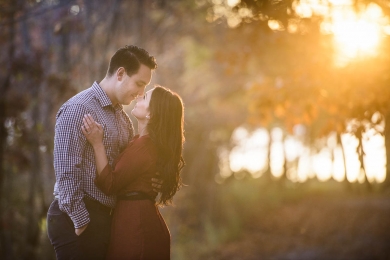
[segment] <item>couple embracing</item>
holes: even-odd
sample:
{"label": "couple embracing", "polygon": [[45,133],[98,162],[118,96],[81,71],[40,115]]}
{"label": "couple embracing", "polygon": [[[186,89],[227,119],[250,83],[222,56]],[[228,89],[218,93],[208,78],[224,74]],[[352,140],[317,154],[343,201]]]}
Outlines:
{"label": "couple embracing", "polygon": [[[145,87],[151,82],[152,71],[157,68],[156,59],[143,49],[133,46],[126,46],[117,51],[111,58],[106,76],[102,81],[79,93],[62,105],[57,114],[56,118],[54,148],[54,165],[56,180],[54,191],[55,198],[50,206],[47,216],[48,235],[58,259],[170,259],[170,233],[158,209],[158,205],[168,205],[181,185],[180,171],[184,165],[182,153],[184,139],[183,130],[184,117],[182,100],[177,94],[166,88],[158,86],[144,93]],[[122,105],[129,105],[132,100],[137,100],[132,113],[138,122],[138,134],[134,137],[133,124],[123,109]]]}

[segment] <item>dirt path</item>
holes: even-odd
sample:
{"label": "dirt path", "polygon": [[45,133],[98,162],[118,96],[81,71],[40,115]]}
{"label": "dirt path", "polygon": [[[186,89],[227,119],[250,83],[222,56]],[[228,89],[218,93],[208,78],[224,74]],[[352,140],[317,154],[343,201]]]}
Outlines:
{"label": "dirt path", "polygon": [[322,196],[306,198],[294,203],[289,203],[264,213],[250,221],[251,225],[246,225],[244,233],[236,240],[222,246],[211,255],[204,259],[238,260],[245,259],[251,260],[256,259],[300,260],[313,259],[390,259],[390,195],[372,195],[368,197],[350,196]]}

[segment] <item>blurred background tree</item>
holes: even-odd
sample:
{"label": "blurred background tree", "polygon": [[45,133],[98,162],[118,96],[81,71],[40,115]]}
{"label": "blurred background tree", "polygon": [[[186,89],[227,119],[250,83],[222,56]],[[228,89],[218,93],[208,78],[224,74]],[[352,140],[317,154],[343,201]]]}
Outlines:
{"label": "blurred background tree", "polygon": [[[335,149],[342,144],[342,135],[349,133],[357,138],[356,153],[364,170],[364,140],[378,132],[385,136],[387,162],[390,161],[390,131],[386,123],[390,120],[389,103],[390,98],[389,79],[389,1],[367,1],[343,2],[339,8],[337,2],[229,0],[185,0],[132,0],[85,1],[81,0],[0,0],[0,67],[0,165],[0,253],[2,259],[54,259],[54,253],[46,236],[45,217],[52,198],[54,176],[52,161],[55,114],[60,106],[71,96],[103,78],[111,56],[120,47],[131,44],[143,47],[156,57],[159,65],[152,82],[171,88],[182,96],[186,107],[186,132],[184,181],[188,186],[178,193],[175,199],[176,206],[162,209],[171,231],[173,259],[222,259],[216,252],[253,228],[252,224],[268,211],[287,201],[294,201],[307,196],[308,183],[317,182],[313,169],[300,179],[297,168],[303,157],[302,153],[292,160],[288,160],[286,144],[293,136],[314,155],[320,153],[333,135],[337,135]],[[259,137],[265,145],[265,166],[252,171],[246,167],[233,167],[233,153],[239,143],[251,144],[249,137],[259,129],[267,129]],[[366,15],[379,26],[379,34],[355,35],[354,30],[377,33],[377,27],[365,27],[361,24],[340,30],[344,25],[333,27],[339,21],[331,15],[334,10],[352,7],[354,14]],[[390,173],[389,169],[384,183],[369,179],[365,173],[361,182],[378,192],[389,183]],[[282,146],[282,161],[277,161],[279,173],[272,164],[273,149],[278,139]],[[344,176],[341,180],[350,187],[346,166],[348,158],[344,157]],[[243,151],[241,155],[251,162],[261,161],[260,156],[252,158]],[[377,39],[377,41],[364,44],[364,39]],[[386,243],[384,239],[377,242],[380,247]],[[389,227],[388,223],[382,223],[384,231]],[[361,41],[360,45],[347,45]],[[383,249],[379,247],[379,256]]]}
{"label": "blurred background tree", "polygon": [[[334,131],[338,136],[347,131],[358,138],[360,144],[357,150],[361,167],[365,171],[363,156],[364,150],[362,143],[363,134],[371,130],[385,136],[385,145],[388,162],[390,152],[388,127],[384,123],[384,117],[388,118],[390,113],[388,101],[390,97],[389,87],[390,77],[386,72],[390,63],[389,49],[390,45],[388,34],[389,26],[389,2],[361,1],[260,1],[230,1],[231,11],[227,16],[227,23],[234,27],[237,26],[244,27],[246,22],[267,25],[278,41],[267,42],[267,47],[273,43],[278,54],[266,52],[270,59],[266,59],[263,50],[256,41],[247,39],[247,47],[255,55],[251,56],[262,66],[271,70],[259,72],[266,76],[253,82],[249,94],[256,97],[252,101],[250,106],[250,122],[259,125],[268,126],[276,121],[291,133],[297,124],[302,124],[308,129],[310,142]],[[390,171],[388,167],[384,186],[389,187]],[[251,39],[259,30],[251,30]],[[366,179],[365,184],[369,185],[370,181]],[[280,57],[279,63],[274,61]],[[268,39],[262,39],[263,43]]]}

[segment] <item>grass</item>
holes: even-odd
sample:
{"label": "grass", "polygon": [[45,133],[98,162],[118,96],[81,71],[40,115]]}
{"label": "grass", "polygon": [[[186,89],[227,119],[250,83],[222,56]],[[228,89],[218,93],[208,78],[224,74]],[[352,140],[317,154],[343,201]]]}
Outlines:
{"label": "grass", "polygon": [[[336,217],[327,219],[326,214],[335,216],[339,214],[348,230],[359,233],[359,228],[353,225],[360,225],[363,220],[363,216],[367,217],[361,208],[350,208],[343,210],[338,203],[348,203],[353,200],[362,201],[367,198],[374,200],[390,197],[384,193],[376,192],[372,193],[360,192],[360,188],[353,187],[357,192],[346,191],[344,184],[333,181],[324,182],[312,181],[303,184],[287,182],[267,182],[261,179],[245,178],[241,180],[229,180],[221,185],[210,183],[210,193],[198,194],[195,198],[193,194],[183,195],[180,199],[184,201],[176,201],[179,206],[172,210],[167,210],[163,214],[167,221],[169,228],[174,231],[172,237],[172,259],[238,259],[226,257],[221,253],[226,246],[232,248],[253,236],[266,246],[269,254],[278,250],[277,239],[268,243],[266,238],[281,234],[288,237],[300,237],[305,233],[316,238],[324,234],[333,238],[333,234],[340,234],[350,239],[344,228],[338,225]],[[281,251],[295,248],[294,243],[288,240]],[[236,251],[255,250],[256,246],[244,249],[236,249]],[[355,218],[355,224],[348,223],[349,216]],[[302,245],[310,244],[310,240],[301,240]],[[327,245],[328,254],[333,252],[332,246]],[[312,249],[317,253],[324,252],[319,244],[320,251]],[[332,232],[326,232],[326,227],[331,227]],[[368,227],[376,231],[376,225]],[[381,218],[381,209],[376,209]],[[307,220],[307,225],[303,222],[303,218]],[[324,209],[324,217],[320,210]],[[264,233],[269,234],[262,236],[257,236]],[[383,227],[388,228],[387,222]],[[383,239],[380,235],[376,239]],[[252,242],[247,242],[249,246]],[[240,252],[236,252],[238,257]]]}

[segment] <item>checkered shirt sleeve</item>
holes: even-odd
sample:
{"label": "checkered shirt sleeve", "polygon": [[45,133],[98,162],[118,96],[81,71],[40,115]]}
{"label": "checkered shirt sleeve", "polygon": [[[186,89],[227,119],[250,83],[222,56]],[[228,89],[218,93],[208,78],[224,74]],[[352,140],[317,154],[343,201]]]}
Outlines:
{"label": "checkered shirt sleeve", "polygon": [[89,214],[85,207],[83,200],[84,194],[81,187],[82,175],[82,164],[83,150],[86,145],[87,141],[80,128],[83,116],[88,113],[87,109],[81,104],[77,104],[66,107],[62,110],[60,115],[58,116],[55,128],[54,151],[54,166],[56,174],[56,181],[59,192],[59,198],[61,210],[67,213],[72,220],[76,228],[79,228],[89,223]]}
{"label": "checkered shirt sleeve", "polygon": [[58,199],[60,208],[63,212],[67,213],[72,220],[75,228],[79,228],[90,222],[89,215],[82,198],[87,197],[99,201],[100,203],[109,207],[114,207],[116,202],[115,196],[107,196],[93,183],[96,176],[96,169],[94,153],[92,146],[88,143],[81,130],[82,120],[84,115],[89,113],[97,121],[103,125],[104,132],[103,143],[106,147],[106,151],[109,164],[112,166],[115,159],[126,146],[133,137],[133,127],[131,121],[121,105],[113,106],[107,95],[95,81],[92,87],[81,92],[66,102],[58,111],[56,120],[54,144],[54,167],[56,178],[56,183],[54,189],[54,194]]}

